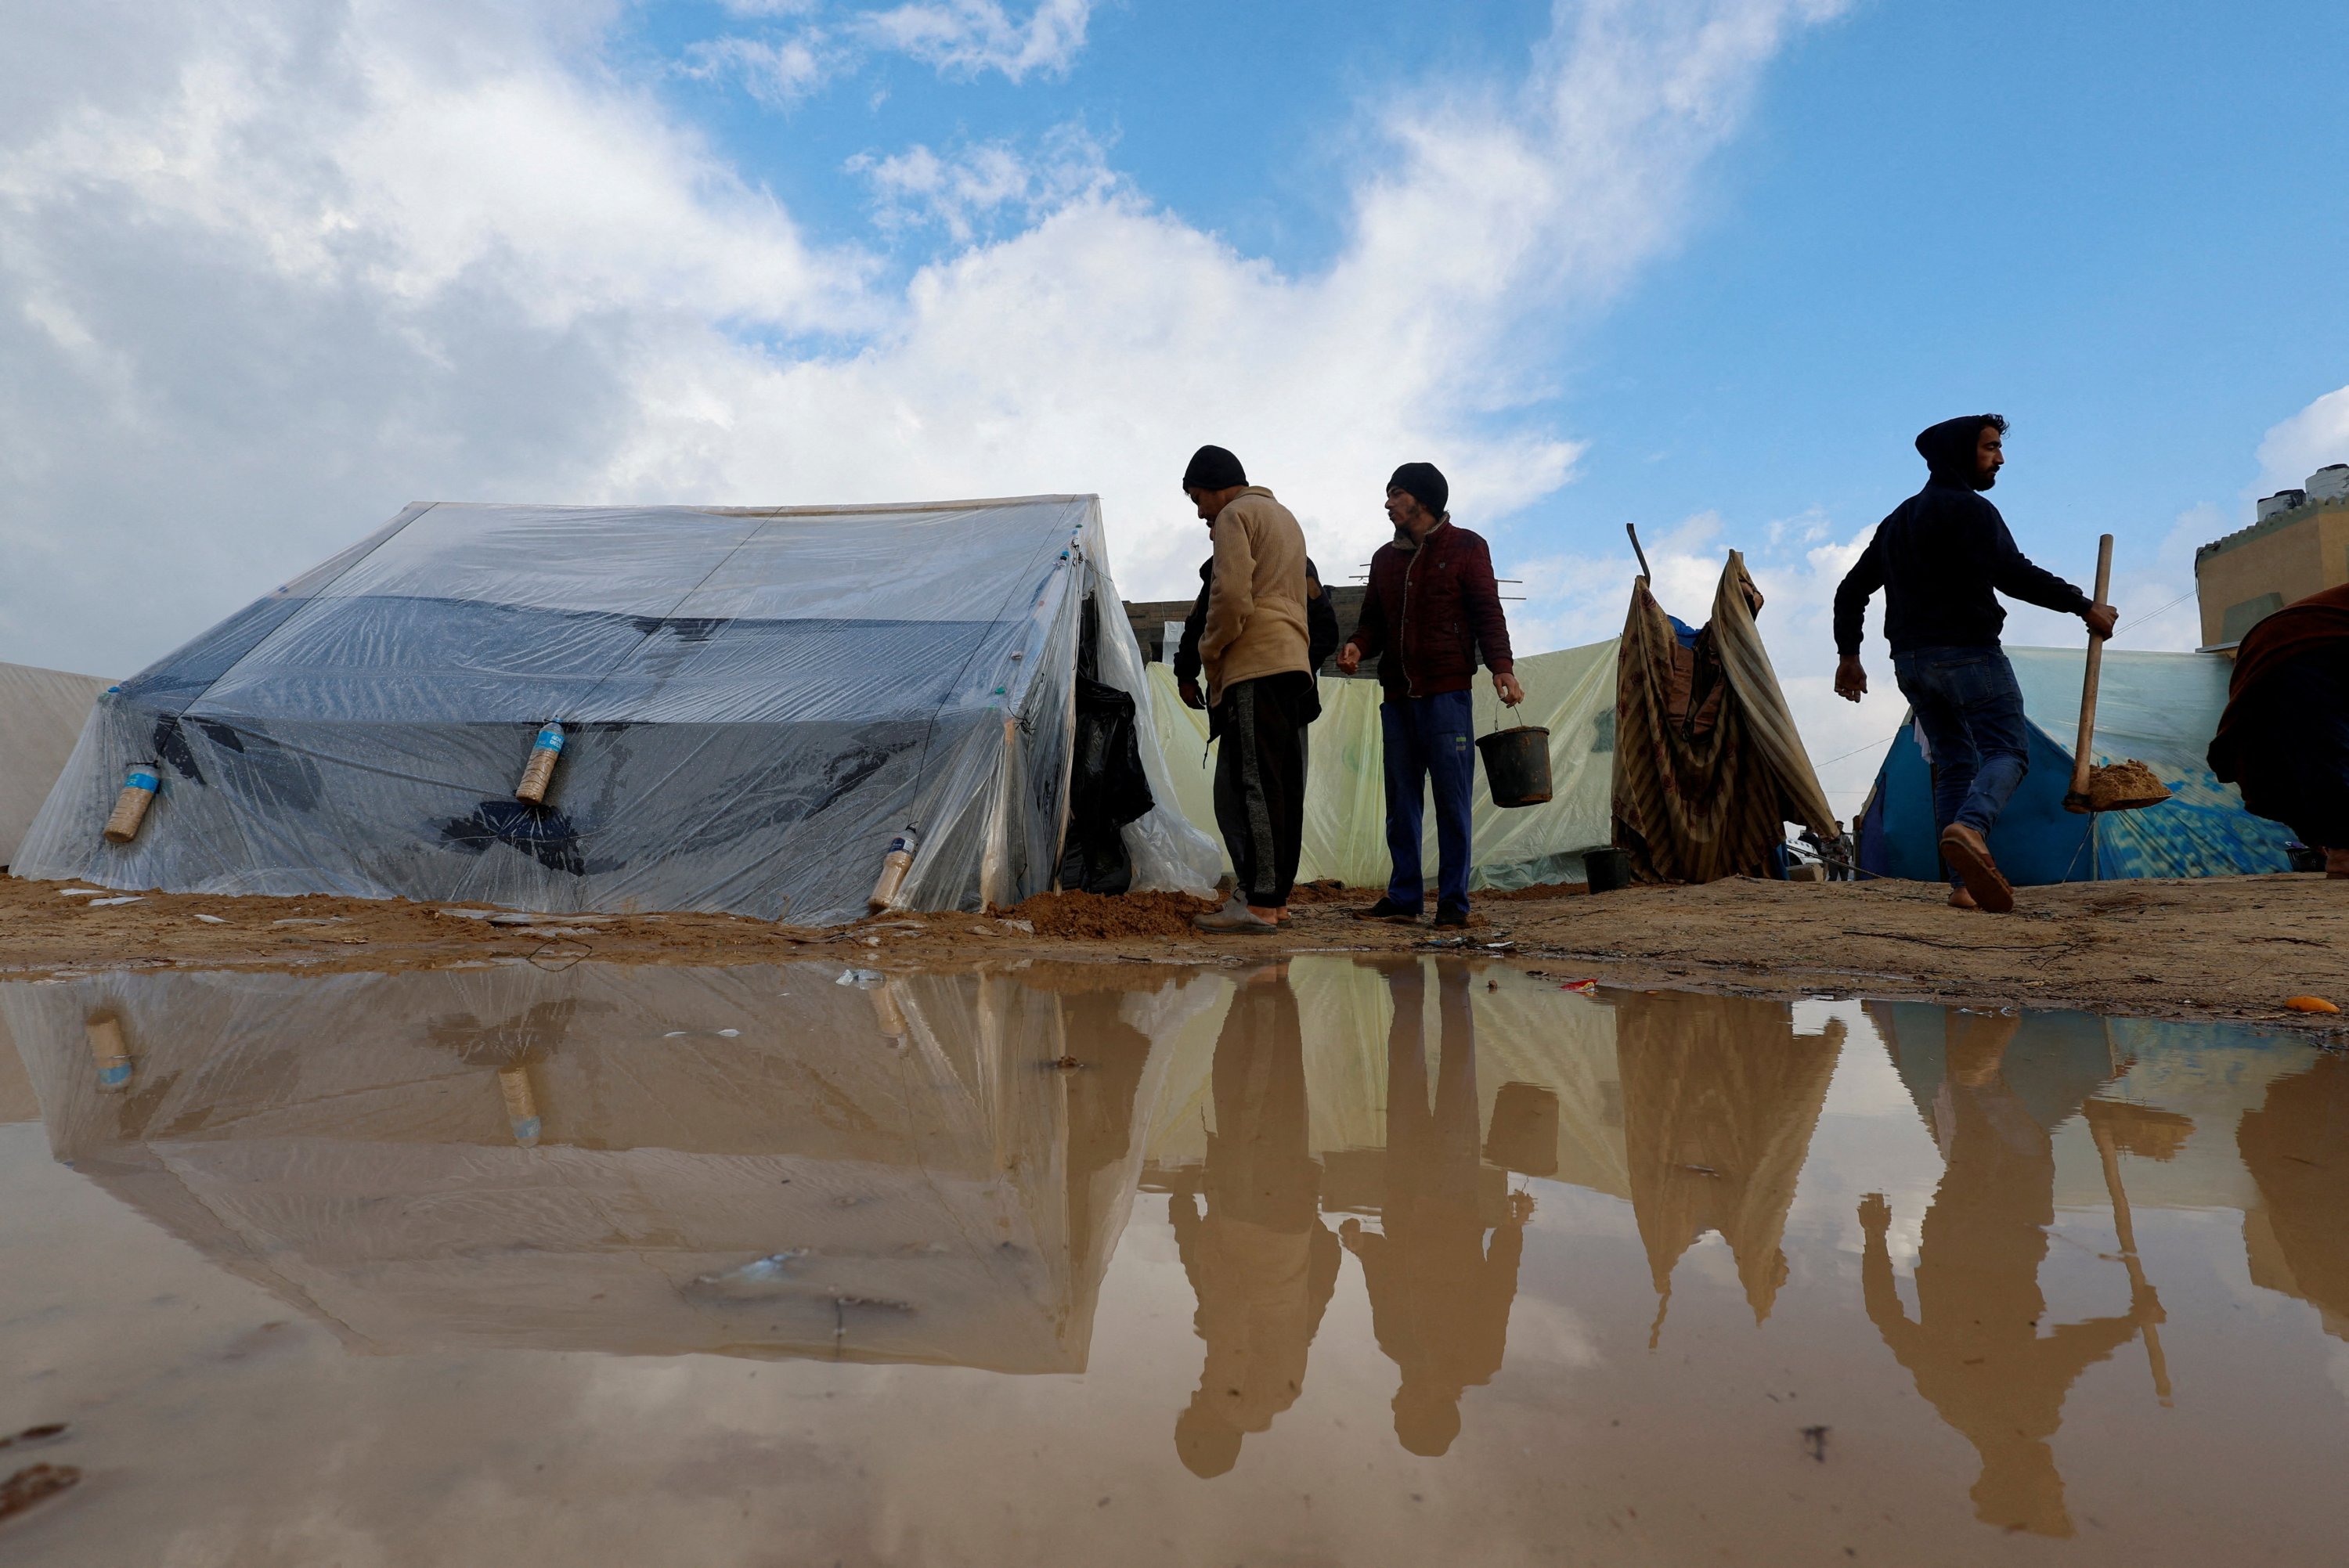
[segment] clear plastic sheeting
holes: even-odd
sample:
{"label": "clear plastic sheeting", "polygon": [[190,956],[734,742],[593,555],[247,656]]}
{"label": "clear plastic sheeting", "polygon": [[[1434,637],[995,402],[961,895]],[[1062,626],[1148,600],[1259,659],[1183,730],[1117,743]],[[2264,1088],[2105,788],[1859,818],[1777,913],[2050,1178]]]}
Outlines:
{"label": "clear plastic sheeting", "polygon": [[[1523,707],[1506,708],[1482,678],[1473,692],[1474,720],[1479,735],[1522,723],[1548,728],[1553,799],[1543,805],[1510,810],[1494,806],[1478,757],[1472,811],[1472,887],[1505,890],[1582,878],[1581,852],[1609,842],[1618,643],[1611,641],[1518,659],[1516,671],[1527,695]],[[1385,839],[1381,688],[1374,680],[1320,678],[1321,716],[1310,728],[1300,879],[1339,879],[1352,886],[1383,886],[1391,870]],[[1215,834],[1212,748],[1206,738],[1207,715],[1182,706],[1170,666],[1159,665],[1150,670],[1158,744],[1174,780],[1173,799],[1203,833]],[[1422,859],[1431,876],[1438,862],[1433,812],[1425,820]]]}
{"label": "clear plastic sheeting", "polygon": [[[20,874],[177,891],[473,900],[542,911],[714,910],[813,923],[860,915],[893,836],[911,825],[920,843],[897,905],[936,909],[1011,903],[1050,885],[1062,832],[1080,643],[1098,645],[1099,679],[1149,702],[1140,655],[1123,635],[1081,636],[1087,614],[1123,631],[1096,497],[1065,496],[908,505],[764,510],[419,504],[360,544],[249,607],[102,697],[20,853]],[[1202,887],[1215,880],[1213,844],[1164,806],[1123,830],[1141,888]],[[135,842],[109,846],[99,833],[127,767],[155,764],[163,785]],[[565,727],[564,748],[543,806],[512,795],[536,734],[550,720]],[[1145,734],[1143,763],[1162,800],[1165,769]]]}

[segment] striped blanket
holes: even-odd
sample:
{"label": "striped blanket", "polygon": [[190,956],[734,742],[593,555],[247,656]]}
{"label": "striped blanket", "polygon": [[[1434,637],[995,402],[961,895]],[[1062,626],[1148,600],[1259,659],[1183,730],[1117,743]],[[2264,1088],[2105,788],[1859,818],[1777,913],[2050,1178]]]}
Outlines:
{"label": "striped blanket", "polygon": [[1619,652],[1613,803],[1615,842],[1630,853],[1635,875],[1645,881],[1707,882],[1729,875],[1763,873],[1788,820],[1832,837],[1833,819],[1761,641],[1745,591],[1751,581],[1740,553],[1732,551],[1720,581],[1710,622],[1692,648],[1683,648],[1643,576],[1636,581]]}

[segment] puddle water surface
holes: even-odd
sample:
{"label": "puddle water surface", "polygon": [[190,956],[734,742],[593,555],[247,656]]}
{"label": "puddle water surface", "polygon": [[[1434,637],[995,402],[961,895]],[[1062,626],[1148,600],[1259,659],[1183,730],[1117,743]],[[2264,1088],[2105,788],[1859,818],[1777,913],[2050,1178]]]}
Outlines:
{"label": "puddle water surface", "polygon": [[0,987],[0,1552],[11,1563],[448,1564],[2316,1562],[2338,1560],[2349,1511],[2337,1478],[2349,1416],[2349,1059],[2242,1029],[1889,1005],[1599,992],[1458,959],[1361,963],[1331,954],[1254,971],[1085,965],[886,977],[826,963],[706,970],[581,965],[366,975],[127,974]]}

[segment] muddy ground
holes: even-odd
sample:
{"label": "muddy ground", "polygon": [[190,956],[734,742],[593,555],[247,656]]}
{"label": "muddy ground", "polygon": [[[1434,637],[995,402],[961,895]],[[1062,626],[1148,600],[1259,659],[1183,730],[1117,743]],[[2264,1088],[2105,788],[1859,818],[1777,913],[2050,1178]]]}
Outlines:
{"label": "muddy ground", "polygon": [[[1572,889],[1482,898],[1467,943],[1481,955],[1556,978],[1780,995],[1836,995],[2059,1007],[2154,1017],[2258,1019],[2319,1030],[2349,1026],[2349,1018],[2288,1012],[2285,999],[2309,994],[2349,1006],[2349,882],[2282,875],[2077,884],[2023,890],[2010,917],[1948,909],[1941,889],[1915,883],[1803,884],[1736,879],[1706,886],[1641,888],[1595,897]],[[130,965],[390,970],[524,960],[554,966],[585,959],[720,965],[823,954],[850,965],[893,968],[1041,958],[1186,963],[1243,962],[1286,953],[1448,951],[1431,928],[1356,921],[1350,913],[1372,895],[1326,886],[1304,889],[1281,937],[1206,937],[1187,927],[1194,902],[1168,893],[1106,901],[1081,894],[1039,896],[999,919],[966,913],[894,917],[835,930],[790,928],[727,914],[520,916],[484,908],[326,897],[273,898],[146,893],[127,903],[65,892],[74,884],[0,878],[0,979]]]}

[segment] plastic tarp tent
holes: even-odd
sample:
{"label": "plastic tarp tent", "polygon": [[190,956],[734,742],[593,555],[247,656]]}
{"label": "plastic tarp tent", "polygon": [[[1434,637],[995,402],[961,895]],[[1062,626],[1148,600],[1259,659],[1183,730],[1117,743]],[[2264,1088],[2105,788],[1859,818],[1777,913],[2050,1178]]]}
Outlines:
{"label": "plastic tarp tent", "polygon": [[[1520,723],[1548,727],[1553,799],[1541,806],[1505,810],[1493,806],[1478,759],[1473,818],[1474,887],[1506,889],[1581,878],[1581,851],[1609,843],[1617,644],[1611,641],[1519,659],[1516,667],[1528,701],[1516,709],[1506,708],[1483,680],[1473,693],[1477,734]],[[1385,839],[1379,685],[1375,681],[1323,677],[1319,683],[1323,713],[1310,729],[1300,879],[1338,879],[1351,886],[1383,886],[1391,871]],[[1176,802],[1189,820],[1220,845],[1212,805],[1213,749],[1207,739],[1207,715],[1182,706],[1169,665],[1151,665],[1152,710]],[[1427,814],[1423,861],[1432,877],[1438,863],[1433,812]]]}
{"label": "plastic tarp tent", "polygon": [[[1988,840],[1993,854],[2011,881],[2023,885],[2133,877],[2172,878],[2289,871],[2289,829],[2247,812],[2238,791],[2209,773],[2205,754],[2225,705],[2230,662],[2216,655],[2106,650],[2091,761],[2098,765],[2134,758],[2147,763],[2171,789],[2174,799],[2154,808],[2084,816],[2063,809],[2072,769],[2085,658],[2081,650],[2018,647],[2006,649],[2023,696],[2029,732],[2030,770]],[[1905,719],[1887,755],[1859,821],[1860,868],[1878,875],[1931,882],[1940,878],[1929,764],[1919,748],[1912,717]]]}
{"label": "plastic tarp tent", "polygon": [[[24,845],[20,874],[173,891],[465,899],[545,911],[697,909],[821,923],[861,914],[892,836],[913,824],[920,841],[899,905],[936,909],[1009,903],[1050,885],[1064,833],[1076,674],[1088,653],[1099,680],[1149,703],[1141,656],[1123,631],[1097,498],[1053,496],[927,504],[762,510],[423,504],[129,680],[101,701]],[[1164,805],[1123,829],[1138,887],[1206,887],[1215,880],[1213,846]],[[109,846],[99,830],[129,765],[156,765],[163,785],[135,842]],[[551,719],[568,730],[552,791],[542,807],[512,798],[534,735]],[[1162,801],[1164,769],[1143,725],[1144,769]]]}
{"label": "plastic tarp tent", "polygon": [[109,684],[102,678],[13,664],[0,664],[0,869],[14,864],[22,840],[69,758],[94,701]]}

